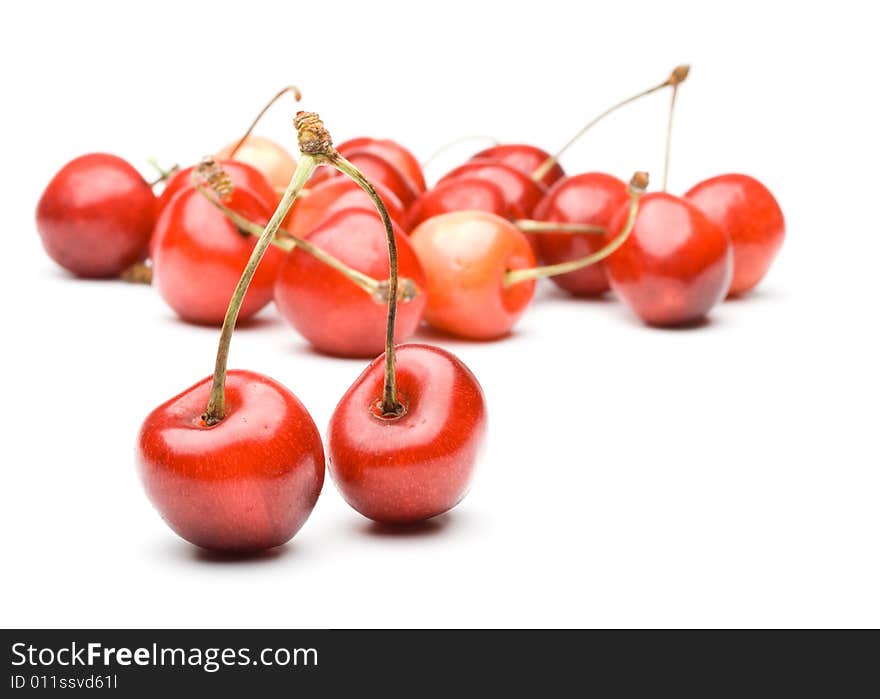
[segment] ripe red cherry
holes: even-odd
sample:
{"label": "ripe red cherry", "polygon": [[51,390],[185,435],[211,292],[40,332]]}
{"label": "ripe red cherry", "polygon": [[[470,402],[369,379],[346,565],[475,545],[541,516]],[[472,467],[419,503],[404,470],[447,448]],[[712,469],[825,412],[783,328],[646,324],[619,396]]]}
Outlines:
{"label": "ripe red cherry", "polygon": [[320,435],[309,413],[290,391],[268,377],[250,371],[229,371],[226,381],[226,418],[210,427],[202,420],[211,387],[210,376],[152,411],[141,427],[137,447],[138,468],[148,496],[165,521],[178,535],[197,546],[225,552],[250,552],[283,545],[300,529],[316,504],[324,480],[324,455]]}
{"label": "ripe red cherry", "polygon": [[529,176],[510,166],[503,163],[490,160],[471,160],[456,168],[442,178],[441,182],[450,181],[456,179],[481,179],[489,181],[498,186],[504,196],[508,211],[508,216],[512,218],[527,218],[531,216],[533,210],[546,193],[544,186],[531,180]]}
{"label": "ripe red cherry", "polygon": [[382,409],[384,355],[374,360],[343,397],[334,412],[328,428],[328,457],[331,476],[346,501],[364,516],[380,522],[402,524],[421,521],[443,513],[455,506],[466,494],[486,428],[486,407],[482,390],[476,378],[455,356],[439,348],[420,344],[400,345],[396,351],[397,396],[404,409],[401,416],[384,416]]}
{"label": "ripe red cherry", "polygon": [[249,135],[231,158],[228,156],[237,145],[238,141],[229,144],[220,150],[215,156],[218,161],[223,161],[231,159],[248,164],[262,173],[274,187],[283,190],[289,182],[296,167],[296,162],[292,155],[282,146],[267,138]]}
{"label": "ripe red cherry", "polygon": [[[595,225],[609,230],[612,219],[619,210],[625,206],[628,199],[627,186],[621,179],[603,173],[594,172],[577,175],[558,181],[537,206],[533,215],[537,220]],[[584,257],[600,249],[607,241],[602,235],[562,232],[558,233],[545,233],[535,236],[541,258],[548,264],[555,264]],[[580,296],[598,296],[610,288],[603,264],[595,264],[570,273],[550,277],[553,282],[570,293]]]}
{"label": "ripe red cherry", "polygon": [[359,151],[370,152],[381,157],[399,170],[407,179],[417,193],[423,192],[426,188],[423,172],[418,160],[408,149],[393,140],[387,139],[376,139],[365,137],[360,137],[343,142],[336,149],[347,158],[353,153]]}
{"label": "ripe red cherry", "polygon": [[[330,179],[313,186],[310,179],[308,194],[296,201],[282,224],[283,228],[297,237],[308,237],[312,231],[337,212],[352,208],[363,208],[374,210],[373,202],[360,186],[349,178],[342,177]],[[405,210],[396,195],[379,182],[372,182],[374,187],[385,205],[392,220],[398,223],[405,219]]]}
{"label": "ripe red cherry", "polygon": [[410,240],[427,276],[428,298],[425,317],[434,327],[461,337],[481,340],[494,339],[508,334],[533,297],[535,281],[527,281],[509,286],[505,285],[505,274],[512,270],[535,267],[535,257],[525,236],[509,221],[490,213],[474,211],[464,211],[445,214],[428,219],[411,233]]}
{"label": "ripe red cherry", "polygon": [[[474,155],[472,159],[492,160],[504,163],[531,177],[535,171],[552,156],[542,149],[526,144],[499,144],[483,150]],[[566,175],[564,171],[556,161],[544,176],[537,181],[548,187]]]}
{"label": "ripe red cherry", "polygon": [[[643,196],[632,233],[621,247],[605,260],[606,269],[613,289],[642,320],[651,325],[670,326],[689,324],[703,319],[710,309],[723,298],[729,286],[733,267],[731,244],[726,234],[693,204],[684,199],[661,192]],[[612,220],[609,231],[614,231],[623,226],[627,213],[625,206]]]}
{"label": "ripe red cherry", "polygon": [[[380,156],[368,151],[363,150],[350,152],[344,156],[363,173],[372,184],[382,184],[394,194],[404,207],[408,206],[418,196],[418,192],[398,168]],[[330,168],[322,168],[318,176],[312,178],[312,182],[320,182],[344,177],[341,173]]]}
{"label": "ripe red cherry", "polygon": [[[221,324],[230,298],[254,246],[254,238],[242,233],[196,189],[188,189],[179,193],[162,212],[156,227],[154,249],[154,284],[162,297],[182,319],[199,324]],[[267,253],[249,288],[240,311],[240,318],[252,316],[271,300],[275,277],[285,251],[272,248]],[[244,188],[235,188],[223,203],[251,221],[265,225],[271,213],[256,197]]]}
{"label": "ripe red cherry", "polygon": [[410,231],[427,219],[441,214],[456,211],[476,210],[489,212],[504,217],[508,214],[504,197],[499,187],[490,181],[473,178],[457,178],[436,184],[432,189],[422,193],[407,210],[407,227]]}
{"label": "ripe red cherry", "polygon": [[[272,185],[262,172],[245,163],[234,160],[226,160],[217,163],[229,177],[233,187],[239,187],[247,189],[253,195],[270,211],[274,209],[278,202],[278,195]],[[167,181],[159,199],[159,206],[160,212],[178,192],[184,189],[192,188],[192,173],[196,166],[191,166],[174,173]]]}
{"label": "ripe red cherry", "polygon": [[722,228],[731,239],[734,259],[733,277],[728,294],[732,296],[744,293],[755,287],[765,275],[783,242],[785,234],[785,220],[779,204],[767,188],[756,179],[743,174],[725,174],[702,181],[685,194],[685,198],[692,202],[712,221]]}
{"label": "ripe red cherry", "polygon": [[[374,357],[384,350],[386,323],[386,303],[376,300],[338,271],[332,270],[309,254],[295,248],[288,254],[279,271],[275,287],[275,301],[283,317],[317,349],[335,356]],[[350,209],[335,213],[308,236],[309,241],[349,266],[375,279],[386,280],[390,277],[385,229],[374,210]],[[395,227],[395,237],[398,249],[400,275],[415,283],[420,292],[411,300],[398,305],[395,338],[399,342],[413,335],[418,326],[427,301],[425,277],[417,257],[405,235]]]}
{"label": "ripe red cherry", "polygon": [[76,158],[68,163],[53,177],[40,198],[36,212],[37,228],[46,251],[53,260],[75,275],[94,278],[115,277],[134,263],[146,257],[150,238],[156,219],[156,198],[150,186],[130,164],[117,156],[101,153],[93,153]]}

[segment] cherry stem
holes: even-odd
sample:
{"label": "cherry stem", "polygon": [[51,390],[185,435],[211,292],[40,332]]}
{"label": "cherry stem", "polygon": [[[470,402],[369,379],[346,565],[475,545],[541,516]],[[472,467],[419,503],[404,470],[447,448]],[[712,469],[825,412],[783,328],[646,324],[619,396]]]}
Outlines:
{"label": "cherry stem", "polygon": [[554,154],[545,160],[535,171],[531,176],[534,181],[539,182],[558,162],[559,158],[587,132],[595,125],[606,117],[624,106],[669,86],[674,88],[686,79],[689,71],[689,65],[679,65],[672,72],[667,79],[661,83],[628,98],[607,109],[586,124],[561,148]]}
{"label": "cherry stem", "polygon": [[289,85],[278,91],[265,105],[256,116],[244,134],[228,154],[227,158],[231,160],[243,145],[254,129],[272,106],[283,96],[288,93],[292,94],[298,103],[302,97],[300,90],[295,86]]}
{"label": "cherry stem", "polygon": [[225,416],[225,385],[229,347],[239,312],[249,285],[265,253],[298,194],[314,170],[317,164],[316,159],[308,154],[303,153],[290,182],[278,206],[264,230],[258,239],[232,296],[224,318],[219,341],[211,391],[205,413],[202,418],[206,425],[211,426],[221,421]]}
{"label": "cherry stem", "polygon": [[438,157],[448,150],[456,146],[470,141],[483,140],[487,141],[494,146],[498,145],[499,141],[495,138],[491,136],[483,134],[474,134],[461,137],[448,142],[441,146],[426,159],[421,164],[422,169],[426,168]]}
{"label": "cherry stem", "polygon": [[151,188],[167,180],[179,170],[180,168],[179,164],[174,164],[168,169],[163,168],[159,163],[157,159],[151,157],[146,161],[157,171],[158,175],[155,179],[148,182],[148,184]]}
{"label": "cherry stem", "polygon": [[[280,227],[271,243],[288,252],[298,247],[306,253],[340,273],[370,296],[376,303],[387,303],[388,282],[376,279],[348,265],[307,240],[300,238]],[[222,213],[242,232],[248,235],[259,237],[266,231],[264,227],[248,219],[221,202],[212,191],[206,189],[199,181],[194,181],[195,188],[214,206]],[[420,290],[414,281],[408,278],[400,279],[398,295],[398,302],[409,302],[419,294]]]}
{"label": "cherry stem", "polygon": [[623,245],[633,230],[638,214],[640,197],[644,194],[648,184],[648,174],[644,172],[636,172],[630,182],[628,190],[630,201],[628,217],[622,230],[612,241],[598,251],[579,259],[547,266],[524,269],[511,270],[505,273],[504,283],[505,287],[526,281],[568,273],[590,266],[608,257]]}
{"label": "cherry stem", "polygon": [[666,144],[662,188],[663,192],[667,191],[668,177],[670,161],[671,148],[673,128],[673,120],[677,95],[678,95],[678,84],[673,86],[670,102],[667,125]]}
{"label": "cherry stem", "polygon": [[549,233],[597,234],[602,234],[606,233],[606,229],[601,226],[586,224],[563,222],[544,221],[528,219],[519,219],[514,221],[514,225],[520,230],[525,233],[536,233],[540,234]]}
{"label": "cherry stem", "polygon": [[150,285],[152,282],[152,267],[145,259],[134,263],[123,271],[120,275],[120,279],[129,283],[133,283]]}

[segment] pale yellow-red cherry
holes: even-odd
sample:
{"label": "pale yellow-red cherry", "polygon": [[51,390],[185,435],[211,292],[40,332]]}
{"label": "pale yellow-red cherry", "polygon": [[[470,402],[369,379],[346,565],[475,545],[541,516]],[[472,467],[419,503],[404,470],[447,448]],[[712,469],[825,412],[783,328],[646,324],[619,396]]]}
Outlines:
{"label": "pale yellow-red cherry", "polygon": [[[248,164],[263,173],[274,187],[281,190],[286,188],[296,168],[296,160],[284,147],[265,137],[250,135],[244,142],[231,159]],[[233,142],[221,149],[215,156],[218,160],[228,159],[237,142]]]}

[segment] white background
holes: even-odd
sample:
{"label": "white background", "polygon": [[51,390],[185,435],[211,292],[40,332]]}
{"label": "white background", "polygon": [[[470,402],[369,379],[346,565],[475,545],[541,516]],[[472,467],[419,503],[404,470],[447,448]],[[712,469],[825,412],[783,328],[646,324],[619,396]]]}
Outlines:
{"label": "white background", "polygon": [[[877,285],[877,23],[866,3],[811,4],[639,2],[382,3],[364,3],[241,3],[26,3],[2,5],[2,184],[2,489],[3,570],[0,621],[4,626],[877,626],[880,622]],[[148,504],[134,472],[133,447],[139,424],[151,409],[210,372],[217,332],[183,325],[149,287],[72,280],[45,258],[34,227],[33,208],[50,176],[71,157],[97,149],[120,154],[148,172],[147,156],[187,163],[235,138],[264,100],[285,83],[296,82],[339,141],[357,135],[394,137],[423,157],[448,140],[473,132],[553,148],[600,108],[664,78],[675,63],[691,61],[693,73],[680,94],[670,186],[679,193],[706,176],[734,170],[755,174],[775,192],[788,218],[788,239],[768,279],[752,297],[717,308],[707,326],[686,331],[647,330],[616,302],[573,301],[546,284],[510,339],[486,345],[424,336],[456,351],[481,379],[490,404],[491,438],[471,494],[455,511],[419,531],[399,536],[377,529],[345,505],[329,480],[311,519],[288,547],[258,560],[230,563],[207,557],[175,537]],[[234,340],[231,366],[260,370],[282,381],[304,401],[323,432],[336,402],[366,363],[319,357],[269,308]],[[667,98],[658,94],[605,123],[564,159],[569,171],[606,170],[625,178],[636,168],[661,173]],[[288,101],[268,118],[261,132],[294,145]],[[469,153],[465,147],[428,172],[433,179]]]}

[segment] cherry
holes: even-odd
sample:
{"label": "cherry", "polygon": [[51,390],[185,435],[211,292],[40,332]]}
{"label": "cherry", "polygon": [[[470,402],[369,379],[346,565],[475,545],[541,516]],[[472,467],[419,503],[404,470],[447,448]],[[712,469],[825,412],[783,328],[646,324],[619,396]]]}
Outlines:
{"label": "cherry", "polygon": [[[278,200],[278,196],[273,186],[262,172],[250,165],[234,160],[225,160],[218,163],[229,177],[231,183],[234,187],[247,189],[252,194],[270,211],[274,210]],[[192,187],[193,170],[199,166],[195,165],[184,169],[175,171],[167,180],[158,201],[160,212],[179,191]]]}
{"label": "cherry", "polygon": [[[373,357],[382,352],[385,338],[385,308],[387,292],[383,295],[377,285],[372,296],[356,285],[342,273],[328,270],[322,261],[302,250],[293,249],[282,263],[275,286],[275,301],[283,317],[317,349],[336,356]],[[309,235],[308,242],[347,265],[373,278],[387,279],[390,275],[384,226],[373,210],[349,209],[335,213]],[[405,235],[394,225],[399,261],[399,273],[407,278],[407,302],[398,307],[395,339],[400,342],[411,336],[417,328],[427,301],[424,291],[426,284],[421,266]]]}
{"label": "cherry", "polygon": [[696,206],[729,236],[733,250],[733,276],[728,295],[733,296],[747,292],[756,286],[765,275],[783,242],[785,234],[785,223],[783,214],[776,200],[767,188],[756,179],[743,174],[725,174],[704,181],[696,185],[685,194],[685,198]]}
{"label": "cherry", "polygon": [[[344,157],[362,172],[373,183],[380,183],[389,189],[405,207],[410,205],[419,194],[414,187],[398,168],[377,154],[364,150],[351,152]],[[342,173],[336,172],[324,178],[323,180],[343,177]],[[320,183],[323,178],[317,178]]]}
{"label": "cherry", "polygon": [[410,233],[410,241],[423,266],[427,280],[427,305],[424,318],[435,327],[461,337],[484,340],[497,338],[508,334],[534,295],[534,281],[504,287],[503,275],[510,270],[535,267],[535,257],[525,236],[509,221],[490,213],[474,211],[462,211],[445,214],[428,219]]}
{"label": "cherry", "polygon": [[412,230],[421,223],[431,217],[454,211],[474,210],[490,212],[500,216],[506,216],[508,208],[503,194],[498,186],[490,181],[474,178],[461,178],[438,183],[435,187],[421,194],[408,209],[406,221],[408,230]]}
{"label": "cherry", "polygon": [[[370,198],[358,184],[347,178],[332,178],[313,186],[311,181],[307,194],[295,202],[283,224],[285,230],[299,237],[306,237],[316,228],[328,218],[339,211],[352,208],[373,208]],[[402,222],[406,216],[405,210],[396,195],[379,182],[372,183],[394,222]]]}
{"label": "cherry", "polygon": [[[703,319],[710,309],[723,298],[729,287],[733,269],[733,256],[729,239],[722,229],[714,223],[689,201],[663,192],[644,195],[631,235],[618,250],[604,262],[613,289],[645,323],[657,326],[670,326],[691,324]],[[622,209],[611,222],[609,230],[616,230],[626,213]]]}
{"label": "cherry", "polygon": [[615,235],[599,250],[577,260],[537,267],[528,242],[518,228],[506,220],[485,212],[455,212],[428,219],[412,232],[410,239],[423,265],[428,281],[428,302],[425,318],[437,328],[465,338],[486,340],[501,337],[510,331],[533,297],[535,282],[539,278],[570,273],[599,262],[615,252],[626,240],[634,226],[641,196],[647,184],[647,173],[635,173],[629,188],[630,207],[626,220],[613,228]]}
{"label": "cherry", "polygon": [[469,161],[454,169],[439,181],[444,182],[461,179],[480,179],[488,181],[498,186],[504,197],[508,216],[512,218],[528,218],[537,204],[544,196],[545,188],[512,166],[490,160],[477,159]]}
{"label": "cherry", "polygon": [[129,163],[117,156],[101,153],[93,153],[76,158],[65,165],[50,181],[39,200],[36,211],[37,228],[46,251],[52,259],[67,270],[80,277],[101,278],[118,276],[131,265],[146,257],[149,240],[156,220],[156,198],[151,187]]}
{"label": "cherry", "polygon": [[[344,142],[336,146],[337,153],[350,160],[355,153],[368,153],[377,156],[393,167],[395,172],[406,180],[407,188],[417,194],[425,191],[426,186],[422,168],[415,156],[407,149],[395,141],[388,139],[377,139],[366,137],[358,137]],[[316,183],[338,175],[338,171],[329,168],[318,172],[312,177],[312,182]],[[386,184],[383,180],[378,180],[370,178],[373,185],[377,183]]]}
{"label": "cherry", "polygon": [[248,552],[279,546],[293,537],[306,521],[318,498],[324,481],[324,455],[319,431],[305,408],[292,393],[276,381],[254,372],[237,370],[226,374],[227,410],[223,420],[209,428],[202,418],[212,382],[210,376],[153,410],[141,427],[137,451],[138,468],[148,496],[169,526],[185,540],[204,548],[232,552]]}
{"label": "cherry", "polygon": [[345,394],[333,414],[327,431],[329,471],[337,487],[347,502],[362,515],[379,522],[398,524],[418,522],[443,513],[455,506],[466,494],[485,433],[487,421],[485,399],[478,381],[462,362],[446,350],[421,344],[408,344],[396,348],[397,397],[402,408],[398,413],[384,414],[381,403],[385,360],[384,354],[373,361]]}
{"label": "cherry", "polygon": [[[590,224],[607,230],[610,226],[611,220],[627,201],[627,185],[621,180],[605,173],[591,172],[577,175],[563,179],[553,185],[534,211],[534,217],[540,220],[571,223]],[[549,231],[536,237],[541,259],[551,264],[577,259],[599,250],[606,242],[601,235]],[[574,272],[551,277],[553,282],[570,293],[580,296],[596,296],[608,291],[609,285],[603,265],[598,264],[582,268]]]}
{"label": "cherry", "polygon": [[[253,372],[227,370],[229,346],[245,294],[290,205],[301,190],[318,161],[308,151],[308,132],[299,124],[303,156],[275,212],[255,245],[233,292],[223,322],[213,377],[201,382],[153,410],[141,427],[137,448],[137,462],[148,496],[172,529],[196,545],[227,552],[248,552],[281,545],[296,533],[312,511],[323,484],[324,458],[320,437],[315,424],[301,403],[279,383]],[[179,203],[193,196],[219,214],[199,192],[185,191],[177,196],[163,215],[170,215]],[[192,285],[199,286],[203,280],[196,275]]]}
{"label": "cherry", "polygon": [[[536,172],[552,156],[544,150],[528,144],[497,144],[475,154],[472,159],[497,161],[510,166],[529,176]],[[554,183],[565,176],[564,169],[554,160],[551,167],[541,176],[535,179],[546,187],[550,187]]]}
{"label": "cherry", "polygon": [[[164,209],[156,226],[154,248],[154,284],[162,297],[182,319],[199,324],[221,324],[225,315],[227,301],[240,277],[240,271],[254,249],[254,240],[243,234],[197,190],[191,188],[179,192]],[[284,255],[283,251],[273,249],[255,276],[240,311],[242,318],[250,317],[271,301],[276,273]],[[233,188],[225,199],[227,205],[252,220],[267,221],[271,210],[246,188]]]}

